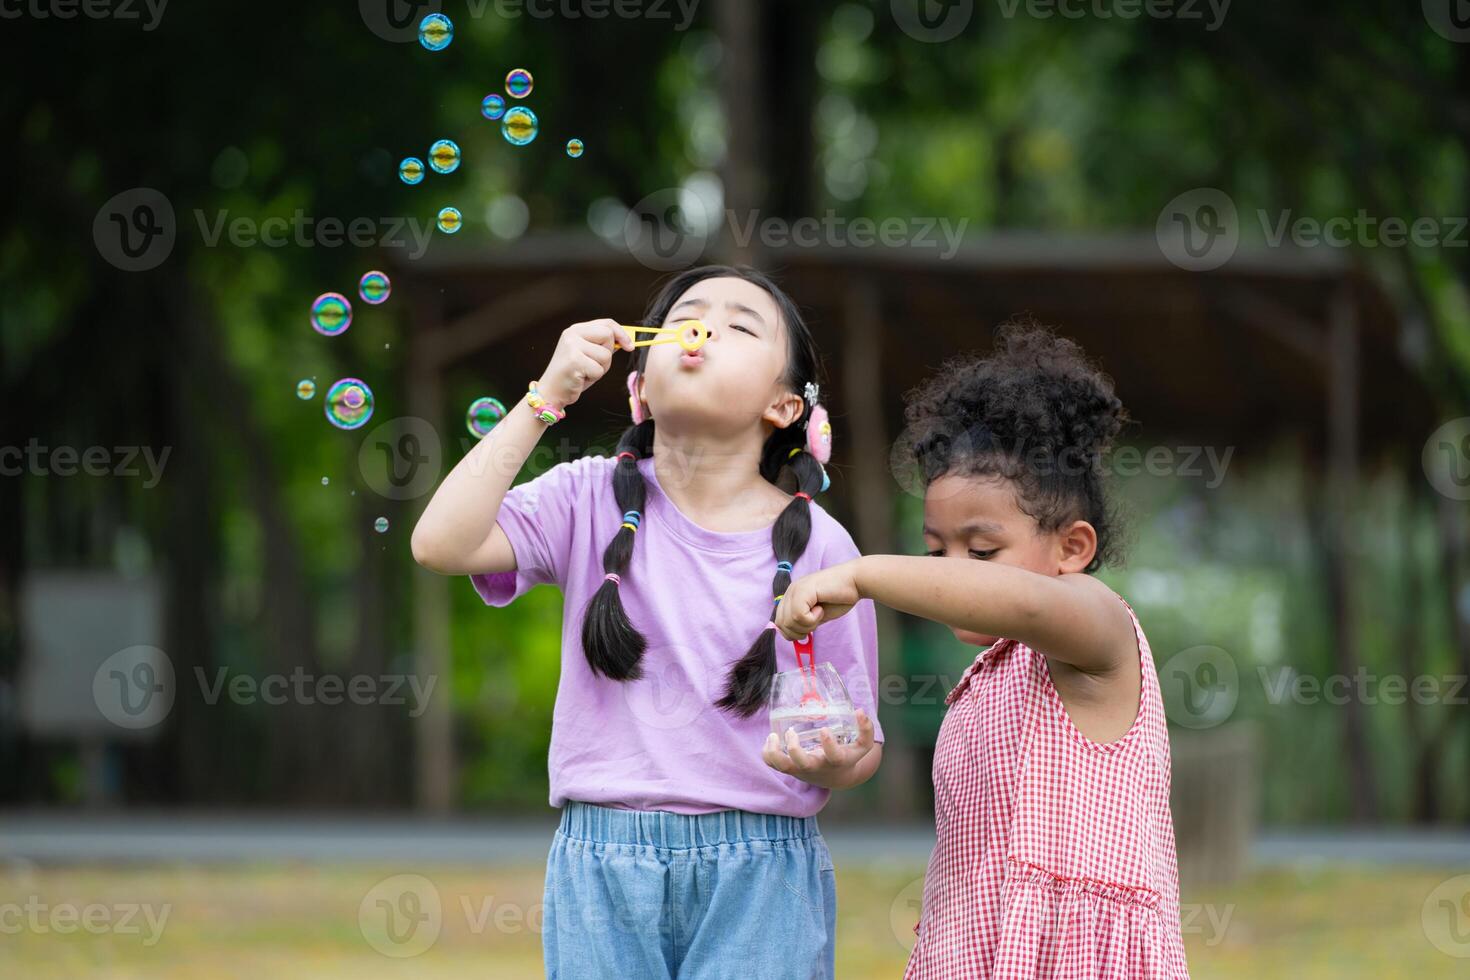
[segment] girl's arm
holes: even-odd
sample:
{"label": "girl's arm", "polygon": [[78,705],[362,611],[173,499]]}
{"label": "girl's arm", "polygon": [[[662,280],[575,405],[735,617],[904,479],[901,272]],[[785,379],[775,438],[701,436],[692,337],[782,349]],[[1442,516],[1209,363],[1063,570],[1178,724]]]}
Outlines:
{"label": "girl's arm", "polygon": [[868,598],[898,610],[975,633],[1018,639],[1051,658],[1084,671],[1107,670],[1132,657],[1136,648],[1131,620],[1115,593],[1090,575],[1078,573],[1051,576],[993,562],[962,558],[875,555],[865,556],[806,575],[789,585],[774,620],[785,636],[793,640],[813,631],[820,623],[844,615],[861,599]]}
{"label": "girl's arm", "polygon": [[[411,542],[413,556],[420,565],[442,574],[486,574],[516,570],[516,556],[497,519],[503,498],[548,425],[538,419],[523,397],[453,469],[435,493],[413,531]],[[537,388],[550,403],[558,407],[571,404],[609,369],[615,348],[632,349],[632,338],[611,319],[575,324],[564,331]]]}

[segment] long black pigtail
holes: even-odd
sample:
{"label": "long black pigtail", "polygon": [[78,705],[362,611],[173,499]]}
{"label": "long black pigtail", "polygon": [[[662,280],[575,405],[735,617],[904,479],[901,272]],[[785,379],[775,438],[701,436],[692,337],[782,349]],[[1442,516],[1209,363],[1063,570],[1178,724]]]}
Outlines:
{"label": "long black pigtail", "polygon": [[613,476],[614,496],[623,513],[623,522],[604,552],[603,569],[608,576],[589,601],[584,615],[582,639],[585,654],[592,671],[615,680],[632,680],[642,676],[641,660],[647,645],[646,639],[629,620],[620,596],[620,582],[629,565],[646,500],[646,485],[636,461],[651,454],[654,435],[654,421],[650,419],[626,429],[619,441]]}
{"label": "long black pigtail", "polygon": [[[800,422],[785,430],[779,430],[767,440],[761,467],[767,479],[775,484],[780,468],[788,468],[795,474],[797,490],[772,527],[772,544],[777,563],[777,570],[772,583],[773,596],[772,617],[791,580],[791,568],[804,552],[811,534],[811,500],[823,487],[823,470],[818,461],[801,447],[805,439],[805,424],[812,411],[809,404]],[[728,673],[725,693],[716,703],[717,707],[747,718],[767,703],[777,664],[774,626],[766,625],[744,656],[732,664]]]}

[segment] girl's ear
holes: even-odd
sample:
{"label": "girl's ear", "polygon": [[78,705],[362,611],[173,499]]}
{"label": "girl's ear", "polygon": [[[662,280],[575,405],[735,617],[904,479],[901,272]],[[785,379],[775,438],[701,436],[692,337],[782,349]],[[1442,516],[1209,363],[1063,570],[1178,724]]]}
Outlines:
{"label": "girl's ear", "polygon": [[1078,520],[1058,531],[1059,551],[1059,572],[1064,574],[1082,572],[1090,565],[1097,551],[1097,534],[1095,529],[1089,522]]}
{"label": "girl's ear", "polygon": [[784,429],[800,420],[805,410],[805,402],[799,394],[783,390],[780,395],[765,411],[761,417],[766,421],[770,421],[777,429]]}

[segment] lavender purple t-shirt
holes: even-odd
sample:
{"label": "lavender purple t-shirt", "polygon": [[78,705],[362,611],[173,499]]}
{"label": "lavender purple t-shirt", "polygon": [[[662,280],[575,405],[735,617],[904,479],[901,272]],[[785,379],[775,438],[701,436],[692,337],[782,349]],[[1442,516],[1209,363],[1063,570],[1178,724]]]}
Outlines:
{"label": "lavender purple t-shirt", "polygon": [[[661,490],[650,459],[639,460],[648,494],[630,565],[622,577],[621,597],[631,621],[647,639],[642,679],[619,682],[591,673],[581,644],[582,612],[603,580],[602,554],[622,522],[612,488],[613,458],[584,456],[509,490],[497,518],[517,557],[516,571],[470,577],[487,605],[505,606],[537,584],[557,584],[564,594],[561,671],[554,711],[549,757],[550,803],[557,808],[572,800],[624,808],[694,813],[731,809],[802,817],[818,813],[830,792],[769,768],[760,756],[770,725],[764,709],[745,719],[713,706],[723,692],[729,663],[741,657],[770,618],[775,565],[770,528],[734,533],[709,531],[684,516]],[[872,696],[877,689],[876,617],[872,600],[862,600],[845,616],[820,626],[813,634],[816,661],[833,663],[855,701],[873,720],[876,741],[884,740]],[[812,533],[803,555],[793,563],[794,578],[859,556],[849,533],[819,506],[812,504]],[[778,670],[796,669],[792,643],[776,634]]]}

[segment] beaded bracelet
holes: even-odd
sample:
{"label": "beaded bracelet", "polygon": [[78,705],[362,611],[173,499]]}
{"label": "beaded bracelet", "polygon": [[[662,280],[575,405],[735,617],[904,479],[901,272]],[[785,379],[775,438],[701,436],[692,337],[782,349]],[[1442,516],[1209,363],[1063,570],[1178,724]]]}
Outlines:
{"label": "beaded bracelet", "polygon": [[565,418],[566,412],[551,405],[540,393],[536,382],[532,381],[529,385],[526,400],[530,407],[536,411],[536,417],[546,424],[551,425]]}

